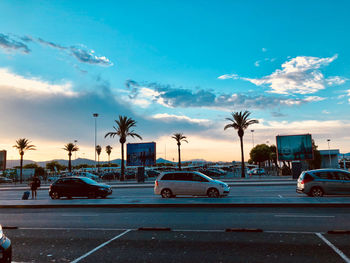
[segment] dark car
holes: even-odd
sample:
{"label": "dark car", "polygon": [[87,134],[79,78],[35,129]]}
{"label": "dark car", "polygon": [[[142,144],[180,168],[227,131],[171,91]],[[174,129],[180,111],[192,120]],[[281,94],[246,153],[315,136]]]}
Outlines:
{"label": "dark car", "polygon": [[12,180],[8,178],[4,177],[0,177],[0,183],[12,183]]}
{"label": "dark car", "polygon": [[147,170],[146,173],[148,177],[158,177],[160,174],[161,173],[155,170]]}
{"label": "dark car", "polygon": [[83,177],[66,177],[58,180],[53,183],[50,187],[49,194],[52,199],[58,199],[61,197],[65,197],[69,198],[74,197],[82,197],[95,198],[99,197],[104,198],[111,194],[112,194],[112,190],[110,186],[105,184],[101,184],[89,178]]}
{"label": "dark car", "polygon": [[3,233],[1,225],[0,226],[0,263],[10,263],[12,260],[12,247],[10,239],[7,238]]}
{"label": "dark car", "polygon": [[120,175],[118,172],[106,172],[108,173],[104,173],[101,177],[102,180],[110,180],[119,179]]}

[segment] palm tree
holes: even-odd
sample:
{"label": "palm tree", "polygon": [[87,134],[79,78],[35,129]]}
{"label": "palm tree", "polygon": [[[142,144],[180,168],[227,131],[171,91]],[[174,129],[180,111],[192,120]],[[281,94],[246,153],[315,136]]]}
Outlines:
{"label": "palm tree", "polygon": [[109,145],[107,145],[106,148],[106,152],[108,155],[108,161],[110,167],[110,155],[112,151],[113,147],[112,147]]}
{"label": "palm tree", "polygon": [[138,138],[142,140],[142,137],[133,131],[131,128],[136,126],[136,121],[131,118],[124,116],[119,115],[119,120],[115,120],[116,124],[117,122],[117,127],[113,126],[113,127],[115,131],[111,132],[109,132],[105,135],[105,139],[107,136],[114,138],[117,134],[119,137],[119,141],[121,144],[121,153],[122,157],[121,166],[121,175],[120,180],[124,182],[124,175],[125,171],[124,162],[124,145],[128,136],[130,136],[133,138],[137,137]]}
{"label": "palm tree", "polygon": [[187,143],[189,142],[186,140],[186,136],[185,136],[181,133],[176,133],[174,134],[173,134],[172,138],[176,140],[178,148],[178,166],[180,171],[181,169],[181,156],[180,151],[181,141],[183,141]]}
{"label": "palm tree", "polygon": [[17,140],[16,139],[16,143],[13,147],[17,149],[18,149],[20,156],[20,183],[22,183],[22,178],[23,160],[23,156],[25,152],[25,151],[30,150],[36,150],[34,145],[30,145],[31,142],[27,139],[25,138],[21,138]]}
{"label": "palm tree", "polygon": [[68,167],[69,172],[71,172],[72,165],[71,164],[71,160],[72,152],[75,152],[79,150],[79,149],[75,144],[71,143],[67,143],[64,147],[63,149],[67,151],[68,153],[69,158]]}
{"label": "palm tree", "polygon": [[102,149],[103,148],[99,145],[97,145],[96,148],[96,152],[98,156],[98,165],[97,166],[99,171],[99,162],[100,156]]}
{"label": "palm tree", "polygon": [[226,118],[226,120],[228,120],[232,123],[225,125],[224,130],[231,128],[238,130],[238,135],[240,139],[241,153],[241,168],[242,178],[246,177],[245,176],[244,154],[243,147],[243,142],[244,130],[248,128],[251,124],[259,123],[258,120],[252,119],[248,119],[248,118],[251,113],[248,111],[243,111],[245,112],[239,111],[241,112],[234,112],[231,114],[233,118]]}

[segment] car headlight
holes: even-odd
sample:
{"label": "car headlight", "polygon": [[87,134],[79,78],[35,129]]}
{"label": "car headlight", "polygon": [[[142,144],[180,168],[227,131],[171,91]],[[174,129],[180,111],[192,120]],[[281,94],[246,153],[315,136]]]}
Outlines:
{"label": "car headlight", "polygon": [[104,191],[108,190],[108,188],[103,187],[99,187],[99,190]]}
{"label": "car headlight", "polygon": [[226,184],[222,183],[218,184],[223,188],[227,187],[226,186]]}

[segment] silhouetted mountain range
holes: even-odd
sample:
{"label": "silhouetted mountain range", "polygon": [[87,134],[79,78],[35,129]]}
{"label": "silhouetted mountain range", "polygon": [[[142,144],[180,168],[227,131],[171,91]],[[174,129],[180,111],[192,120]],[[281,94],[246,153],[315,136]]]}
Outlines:
{"label": "silhouetted mountain range", "polygon": [[[62,165],[68,166],[68,160],[60,159],[55,159],[53,160],[36,162],[32,160],[23,160],[23,165],[29,164],[32,163],[36,163],[40,166],[42,167],[46,167],[46,163],[50,162],[55,161]],[[77,158],[76,160],[72,159],[72,164],[73,166],[83,164],[94,165],[95,161],[90,159],[82,158]],[[6,164],[8,168],[12,168],[20,165],[20,161],[18,160],[7,160]],[[172,161],[166,160],[162,158],[158,158],[155,163],[173,163]],[[113,159],[115,160],[111,160],[111,163],[121,165],[121,159]],[[104,161],[100,161],[100,164],[106,164],[109,162]]]}

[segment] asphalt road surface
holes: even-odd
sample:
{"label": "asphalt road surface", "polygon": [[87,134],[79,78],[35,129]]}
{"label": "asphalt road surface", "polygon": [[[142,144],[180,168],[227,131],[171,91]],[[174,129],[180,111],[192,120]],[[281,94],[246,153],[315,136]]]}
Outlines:
{"label": "asphalt road surface", "polygon": [[[261,186],[231,186],[229,197],[277,197],[281,198],[286,197],[290,197],[305,196],[307,195],[300,195],[296,193],[296,186],[292,185],[263,185]],[[113,188],[113,194],[108,197],[116,199],[121,198],[148,198],[152,199],[161,197],[154,195],[153,188]],[[1,191],[0,189],[0,200],[20,200],[24,191],[22,190],[11,190]],[[48,194],[48,190],[38,190],[38,199],[43,200],[50,199]]]}
{"label": "asphalt road surface", "polygon": [[[68,209],[56,208],[58,209],[1,209],[0,221],[3,226],[15,226],[19,229],[4,230],[13,242],[14,262],[21,262],[212,262],[350,262],[350,234],[327,234],[328,230],[341,229],[350,230],[350,208],[157,208],[120,209],[102,208],[80,208]],[[173,231],[158,231],[154,230],[144,231],[136,230],[141,227],[169,227]],[[244,229],[260,229],[264,232],[240,232]],[[231,228],[236,232],[224,232]]]}

